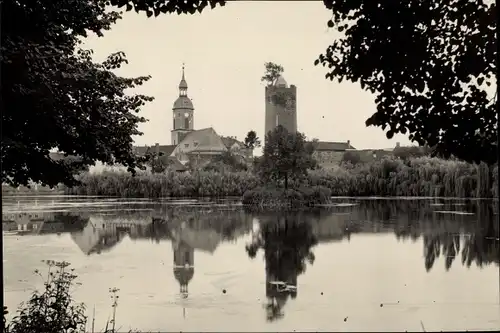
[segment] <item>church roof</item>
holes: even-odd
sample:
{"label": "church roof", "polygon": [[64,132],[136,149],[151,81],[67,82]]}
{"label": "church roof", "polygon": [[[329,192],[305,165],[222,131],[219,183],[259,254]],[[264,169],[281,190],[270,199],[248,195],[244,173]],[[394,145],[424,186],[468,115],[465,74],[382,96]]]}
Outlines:
{"label": "church roof", "polygon": [[173,105],[173,109],[187,109],[194,110],[194,107],[192,102],[190,98],[186,96],[179,96],[176,100]]}
{"label": "church roof", "polygon": [[[150,152],[155,152],[156,147],[154,146],[136,146],[132,149],[134,149],[135,153],[142,156],[142,155],[146,154],[147,151],[149,148]],[[173,145],[159,145],[159,151],[163,153],[164,155],[162,156],[170,156],[175,148],[177,146]]]}
{"label": "church roof", "polygon": [[165,156],[165,155],[161,157],[161,160],[165,162],[167,166],[175,171],[186,171],[187,169],[178,159],[177,157],[173,156]]}
{"label": "church roof", "polygon": [[223,142],[221,138],[215,131],[212,127],[207,128],[189,132],[185,137],[180,143],[181,144],[186,140],[198,142],[196,148],[190,151],[190,153],[197,152],[220,152],[227,151],[227,149]]}
{"label": "church roof", "polygon": [[237,143],[241,145],[243,145],[244,144],[240,141],[234,138],[230,137],[221,137],[221,139],[225,146],[228,148],[232,147],[235,143]]}
{"label": "church roof", "polygon": [[213,253],[216,249],[219,244],[222,240],[222,236],[218,233],[213,230],[200,230],[192,229],[188,227],[181,230],[180,235],[180,239],[191,247],[195,249],[204,251],[209,253]]}

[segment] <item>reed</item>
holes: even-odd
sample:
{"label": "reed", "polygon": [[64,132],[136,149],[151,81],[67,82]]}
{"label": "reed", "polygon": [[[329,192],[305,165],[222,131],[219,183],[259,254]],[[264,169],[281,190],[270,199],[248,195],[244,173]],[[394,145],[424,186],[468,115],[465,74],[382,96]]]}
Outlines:
{"label": "reed", "polygon": [[426,157],[419,157],[404,161],[399,159],[387,158],[369,163],[352,166],[348,165],[328,171],[324,170],[315,170],[309,173],[308,186],[321,185],[329,188],[334,196],[414,196],[437,197],[488,198],[494,197],[498,198],[498,167],[489,167],[483,163],[479,165],[471,164],[460,161]]}
{"label": "reed", "polygon": [[146,172],[139,172],[134,176],[128,173],[120,171],[107,171],[100,173],[84,173],[79,176],[82,185],[72,188],[66,188],[66,194],[111,196],[120,197],[150,198],[169,197],[217,197],[240,196],[249,189],[253,189],[260,184],[258,177],[250,172],[227,172],[203,171],[188,173],[180,173],[172,172],[161,174],[154,174]]}
{"label": "reed", "polygon": [[[358,164],[354,166],[348,164],[340,166],[332,170],[311,170],[306,180],[300,184],[291,184],[291,188],[321,186],[328,188],[334,196],[422,196],[431,197],[498,198],[498,166],[490,167],[484,164],[475,165],[460,161],[426,157],[404,159],[386,158],[374,162]],[[146,198],[171,197],[216,197],[241,196],[248,190],[253,190],[263,185],[258,176],[250,171],[238,172],[198,171],[190,173],[175,173],[153,174],[146,172],[140,172],[134,177],[124,171],[106,171],[101,173],[84,173],[79,176],[82,183],[80,186],[66,190],[67,194]]]}

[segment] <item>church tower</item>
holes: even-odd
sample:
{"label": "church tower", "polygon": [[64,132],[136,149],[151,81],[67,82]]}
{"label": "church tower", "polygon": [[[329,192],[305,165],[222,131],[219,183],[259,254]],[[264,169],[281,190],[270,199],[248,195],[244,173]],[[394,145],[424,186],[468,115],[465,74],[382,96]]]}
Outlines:
{"label": "church tower", "polygon": [[174,103],[173,108],[173,128],[171,132],[171,145],[178,145],[189,132],[193,131],[194,125],[194,109],[193,104],[191,100],[187,95],[187,91],[188,87],[186,80],[185,81],[184,64],[182,70],[182,76],[181,80],[179,84],[179,96]]}
{"label": "church tower", "polygon": [[295,133],[297,130],[297,119],[296,106],[297,90],[295,84],[289,87],[283,76],[280,75],[273,84],[265,87],[265,134],[273,130],[276,126],[281,125],[291,132]]}
{"label": "church tower", "polygon": [[179,284],[180,288],[180,292],[183,297],[187,299],[188,293],[188,285],[193,277],[194,273],[194,248],[190,246],[182,240],[172,241],[174,259],[173,268],[173,272],[175,277]]}

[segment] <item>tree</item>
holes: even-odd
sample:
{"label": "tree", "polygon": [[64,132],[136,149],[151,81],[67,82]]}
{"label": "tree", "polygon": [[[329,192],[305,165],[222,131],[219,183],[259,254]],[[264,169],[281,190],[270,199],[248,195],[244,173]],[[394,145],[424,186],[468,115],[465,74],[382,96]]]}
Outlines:
{"label": "tree", "polygon": [[144,156],[144,162],[151,168],[151,172],[154,173],[163,173],[166,171],[167,167],[167,163],[165,163],[163,158],[165,153],[161,152],[157,152],[159,153],[154,152],[149,148],[148,147]]}
{"label": "tree", "polygon": [[266,143],[264,147],[263,155],[258,168],[260,173],[265,180],[277,183],[284,181],[285,188],[288,188],[288,181],[291,179],[296,180],[300,180],[307,175],[307,170],[316,168],[316,161],[313,157],[314,147],[313,143],[306,142],[304,134],[299,132],[295,133],[289,133],[283,126],[279,125],[273,130],[266,135]]}
{"label": "tree", "polygon": [[496,94],[492,100],[487,93],[488,87],[496,84],[497,39],[496,34],[496,4],[492,1],[479,0],[475,1],[457,0],[449,2],[438,0],[379,1],[324,0],[325,6],[333,12],[333,18],[328,21],[328,26],[337,28],[345,36],[334,43],[314,62],[330,68],[326,78],[340,82],[344,79],[360,83],[362,88],[376,94],[377,111],[366,121],[366,126],[378,126],[387,131],[386,136],[390,138],[396,133],[408,134],[410,139],[422,146],[426,144],[435,148],[434,153],[446,157],[453,156],[468,161],[493,163],[497,162],[497,131]]}
{"label": "tree", "polygon": [[[209,5],[213,8],[218,5],[223,6],[225,1],[135,0],[65,0],[54,2],[35,0],[1,1],[0,8],[3,12],[0,47],[2,75],[2,106],[3,137],[1,149],[2,169],[2,181],[14,186],[26,185],[31,181],[51,186],[61,183],[71,186],[78,183],[74,177],[75,172],[101,161],[107,164],[121,163],[134,174],[136,167],[142,167],[144,160],[134,155],[132,151],[132,135],[142,135],[138,130],[138,124],[147,120],[136,115],[145,103],[153,99],[147,96],[126,94],[125,91],[144,83],[149,77],[126,78],[115,75],[113,70],[128,62],[121,51],[111,55],[102,63],[92,62],[92,51],[80,49],[82,41],[91,31],[101,37],[121,17],[119,12],[107,9],[108,4],[139,12],[144,11],[148,15],[163,13],[191,13],[200,12]],[[66,155],[77,156],[72,161],[51,159],[48,152],[55,148]]]}
{"label": "tree", "polygon": [[209,163],[202,168],[207,171],[209,170],[214,171],[222,171],[226,170],[234,172],[243,171],[247,170],[247,166],[244,162],[242,157],[234,154],[229,151],[226,151],[219,155],[215,155]]}
{"label": "tree", "polygon": [[393,153],[394,156],[403,160],[407,160],[410,158],[415,158],[424,156],[428,154],[428,148],[426,147],[410,146],[408,147],[398,147],[394,148]]}
{"label": "tree", "polygon": [[275,84],[279,76],[283,73],[284,69],[282,66],[271,62],[267,62],[264,64],[265,68],[265,73],[263,77],[262,75],[261,81],[267,83],[268,86],[271,86]]}
{"label": "tree", "polygon": [[348,151],[344,153],[342,157],[341,163],[351,163],[353,166],[356,165],[361,162],[361,157],[359,153],[357,152]]}
{"label": "tree", "polygon": [[[132,135],[140,135],[138,124],[146,120],[137,115],[143,105],[153,98],[142,95],[125,94],[125,90],[135,87],[148,80],[148,76],[128,78],[118,76],[112,71],[127,62],[122,52],[113,53],[102,64],[92,61],[92,51],[81,49],[82,40],[90,31],[101,37],[120,17],[118,12],[106,10],[106,0],[64,0],[56,2],[15,0],[2,1],[4,16],[2,20],[2,102],[3,140],[1,149],[2,167],[2,181],[14,186],[27,184],[31,181],[55,187],[60,182],[70,186],[75,184],[74,171],[93,164],[98,160],[107,164],[120,163],[133,172],[140,162],[132,152]],[[55,148],[64,154],[78,157],[70,163],[65,160],[53,160],[48,153]]]}
{"label": "tree", "polygon": [[181,0],[110,0],[111,5],[117,6],[120,8],[125,7],[126,11],[134,10],[138,13],[145,12],[149,18],[154,15],[157,16],[163,13],[167,13],[188,14],[186,13],[194,14],[197,12],[201,13],[209,4],[212,10],[217,6],[224,6],[227,1],[215,0],[193,0],[189,1]]}
{"label": "tree", "polygon": [[254,150],[253,149],[261,146],[261,143],[255,131],[252,130],[248,132],[246,138],[245,136],[244,144],[246,148],[250,149]]}

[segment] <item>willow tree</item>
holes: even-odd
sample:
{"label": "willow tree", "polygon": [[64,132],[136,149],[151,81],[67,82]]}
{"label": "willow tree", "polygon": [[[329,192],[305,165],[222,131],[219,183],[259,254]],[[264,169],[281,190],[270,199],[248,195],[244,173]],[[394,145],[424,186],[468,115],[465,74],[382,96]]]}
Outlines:
{"label": "willow tree", "polygon": [[452,155],[470,162],[486,162],[491,164],[497,162],[497,128],[498,116],[496,111],[497,97],[487,93],[495,90],[497,65],[496,4],[492,1],[479,0],[475,1],[461,0],[444,1],[440,0],[414,0],[396,1],[374,0],[324,0],[324,4],[334,15],[327,25],[335,28],[344,35],[333,42],[315,62],[329,68],[326,78],[331,80],[359,82],[362,88],[375,94],[377,110],[366,122],[366,126],[377,126],[385,130],[388,139],[397,133],[406,134],[412,141],[435,148],[435,153],[448,157]]}

